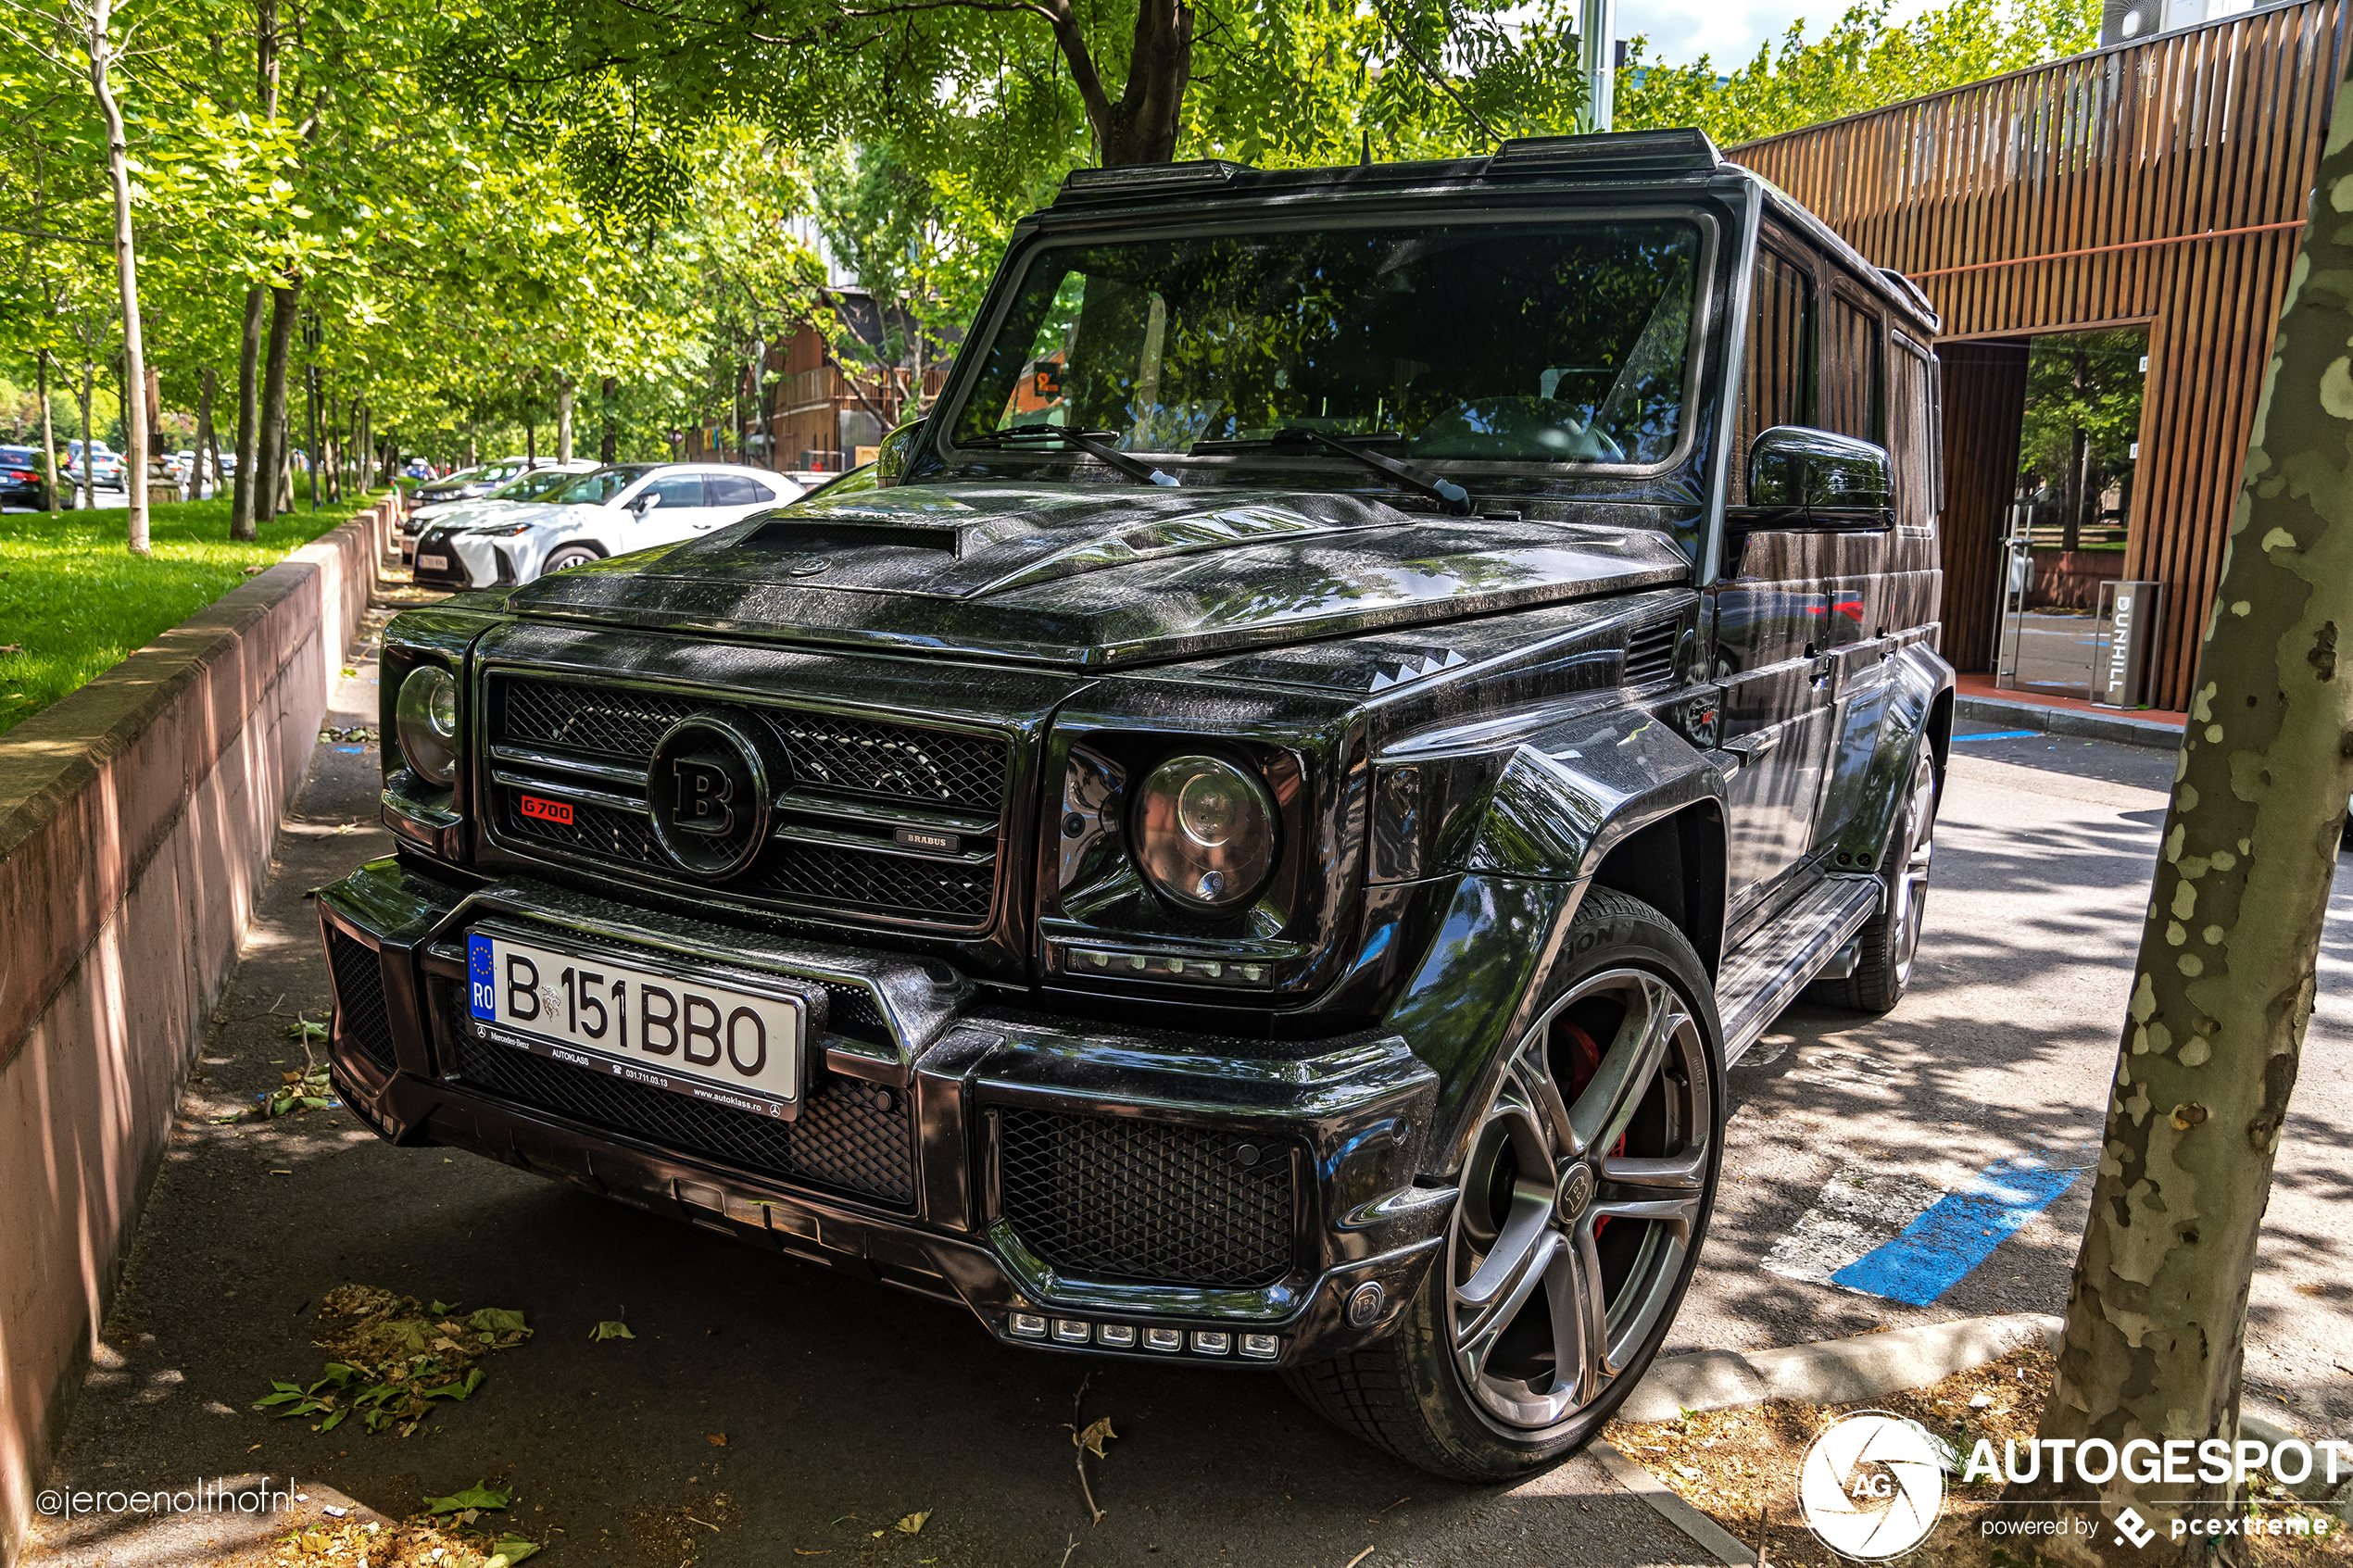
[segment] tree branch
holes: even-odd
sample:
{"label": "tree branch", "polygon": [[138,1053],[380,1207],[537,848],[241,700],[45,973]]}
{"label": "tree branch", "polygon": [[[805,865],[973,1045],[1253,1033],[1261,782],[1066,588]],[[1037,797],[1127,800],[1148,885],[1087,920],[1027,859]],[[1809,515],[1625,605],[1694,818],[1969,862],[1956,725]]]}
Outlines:
{"label": "tree branch", "polygon": [[1503,139],[1467,103],[1438,69],[1427,59],[1408,38],[1390,14],[1384,0],[1373,0],[1377,10],[1407,56],[1426,80],[1446,95],[1481,133],[1499,144]]}

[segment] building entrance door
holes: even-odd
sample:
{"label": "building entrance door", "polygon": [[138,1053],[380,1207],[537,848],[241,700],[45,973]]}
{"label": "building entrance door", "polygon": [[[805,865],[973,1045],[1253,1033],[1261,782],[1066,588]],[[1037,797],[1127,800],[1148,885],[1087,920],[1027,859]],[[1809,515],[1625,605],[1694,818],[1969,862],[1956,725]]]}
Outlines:
{"label": "building entrance door", "polygon": [[1994,559],[1996,615],[1993,667],[1997,687],[2089,698],[2105,635],[2101,608],[2124,573],[2147,364],[2147,329],[2138,326],[2086,332],[2045,334],[2030,340],[2015,488]]}

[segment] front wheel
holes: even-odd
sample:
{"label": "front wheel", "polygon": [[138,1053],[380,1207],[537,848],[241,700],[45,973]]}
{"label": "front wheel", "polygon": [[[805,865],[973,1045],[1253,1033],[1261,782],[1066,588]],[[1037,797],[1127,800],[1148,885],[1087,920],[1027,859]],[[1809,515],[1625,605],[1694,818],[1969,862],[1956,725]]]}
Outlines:
{"label": "front wheel", "polygon": [[1428,1471],[1472,1482],[1512,1478],[1557,1461],[1591,1437],[1628,1395],[1663,1342],[1689,1282],[1715,1198],[1724,1130],[1718,1032],[1709,978],[1682,934],[1648,905],[1612,891],[1592,889],[1567,935],[1543,1018],[1512,1051],[1471,1138],[1443,1248],[1390,1336],[1372,1346],[1285,1374],[1291,1388],[1339,1425]]}
{"label": "front wheel", "polygon": [[543,574],[549,574],[588,564],[600,558],[594,550],[585,546],[573,546],[560,548],[550,553],[542,568]]}

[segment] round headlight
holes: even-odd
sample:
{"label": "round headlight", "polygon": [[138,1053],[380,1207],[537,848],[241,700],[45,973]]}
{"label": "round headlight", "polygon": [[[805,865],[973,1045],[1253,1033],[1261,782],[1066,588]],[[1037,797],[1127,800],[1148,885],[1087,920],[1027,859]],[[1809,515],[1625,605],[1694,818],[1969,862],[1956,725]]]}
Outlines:
{"label": "round headlight", "polygon": [[439,665],[426,664],[412,670],[400,685],[396,707],[397,739],[402,753],[411,770],[434,784],[446,787],[454,783],[458,755],[458,684],[452,674]]}
{"label": "round headlight", "polygon": [[1272,869],[1277,847],[1276,806],[1265,785],[1254,774],[1217,758],[1193,755],[1172,758],[1153,770],[1138,793],[1134,828],[1138,859],[1154,888],[1183,909],[1207,914],[1227,913],[1244,906],[1262,889]]}

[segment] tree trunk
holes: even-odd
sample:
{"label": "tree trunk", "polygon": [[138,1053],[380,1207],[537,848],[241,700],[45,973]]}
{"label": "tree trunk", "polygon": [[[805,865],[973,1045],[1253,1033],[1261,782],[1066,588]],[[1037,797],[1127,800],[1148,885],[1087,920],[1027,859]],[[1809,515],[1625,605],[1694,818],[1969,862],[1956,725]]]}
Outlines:
{"label": "tree trunk", "polygon": [[296,490],[292,457],[290,419],[282,419],[277,429],[277,482],[275,487],[275,511],[279,514],[291,514],[296,508]]}
{"label": "tree trunk", "polygon": [[574,419],[576,382],[566,374],[559,378],[557,384],[557,407],[556,459],[560,464],[573,461],[574,440]]}
{"label": "tree trunk", "polygon": [[93,423],[93,406],[94,395],[94,363],[86,354],[83,360],[80,404],[82,450],[79,470],[82,495],[79,505],[82,510],[95,509],[94,463],[92,449],[94,437]]}
{"label": "tree trunk", "polygon": [[2068,474],[2063,490],[2061,550],[2073,553],[2080,548],[2082,524],[2087,497],[2089,449],[2088,433],[2079,426],[2074,431]]}
{"label": "tree trunk", "polygon": [[1181,0],[1142,0],[1138,11],[1126,83],[1119,102],[1110,102],[1087,46],[1080,21],[1070,0],[1050,0],[1049,17],[1096,137],[1102,167],[1169,162],[1178,137],[1183,97],[1189,84],[1194,19],[1192,9]]}
{"label": "tree trunk", "polygon": [[88,75],[107,129],[108,178],[112,195],[114,228],[112,240],[123,326],[124,423],[128,453],[126,458],[127,547],[134,556],[150,556],[147,487],[149,433],[145,408],[132,408],[132,402],[144,404],[146,379],[124,123],[107,79],[115,50],[110,36],[111,0],[92,0],[87,37]]}
{"label": "tree trunk", "polygon": [[[2086,1235],[2075,1268],[2056,1385],[2039,1430],[2049,1439],[2236,1439],[2248,1281],[2313,994],[2317,950],[2353,771],[2353,649],[2339,645],[2353,621],[2353,410],[2342,345],[2353,300],[2353,239],[2324,206],[2329,191],[2353,188],[2353,142],[2339,135],[2323,155],[2316,183],[2321,195],[2283,309],[2202,652],[2117,1065]],[[2236,1485],[2066,1481],[2042,1499],[2089,1498],[2138,1509],[2159,1537],[2146,1552],[2123,1548],[2098,1506],[2082,1508],[2095,1533],[2035,1539],[2037,1549],[2078,1562],[2210,1562],[2216,1537],[2171,1535],[2172,1519],[2224,1512]]]}
{"label": "tree trunk", "polygon": [[205,498],[205,481],[208,463],[217,463],[217,437],[213,422],[217,379],[216,371],[208,366],[199,370],[199,399],[195,444],[195,456],[189,482],[189,500],[194,501]]}
{"label": "tree trunk", "polygon": [[535,467],[536,459],[535,436],[535,424],[531,420],[524,420],[526,435],[526,446],[525,453],[527,465]]}
{"label": "tree trunk", "polygon": [[233,476],[231,540],[252,542],[257,536],[258,511],[255,477],[260,458],[258,404],[258,371],[269,291],[258,285],[248,290],[244,312],[239,372],[236,437],[236,473]]}
{"label": "tree trunk", "polygon": [[617,378],[608,375],[600,381],[600,395],[602,424],[598,462],[610,466],[617,461],[617,427],[613,414],[612,402],[618,392]]}
{"label": "tree trunk", "polygon": [[37,394],[40,403],[42,448],[44,462],[45,508],[54,519],[60,509],[56,440],[47,371],[51,357],[50,351],[44,346],[36,353]]}
{"label": "tree trunk", "polygon": [[290,485],[283,495],[278,482],[288,462],[286,430],[288,395],[287,378],[292,340],[303,280],[296,275],[288,285],[272,287],[269,335],[258,420],[260,441],[254,491],[254,508],[257,518],[275,516],[279,510],[291,510]]}

